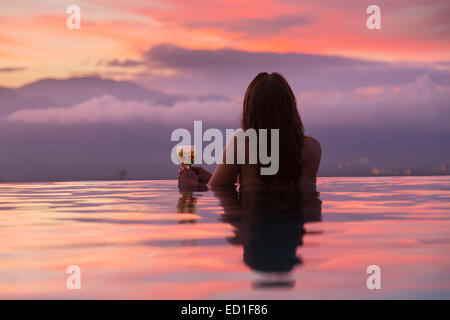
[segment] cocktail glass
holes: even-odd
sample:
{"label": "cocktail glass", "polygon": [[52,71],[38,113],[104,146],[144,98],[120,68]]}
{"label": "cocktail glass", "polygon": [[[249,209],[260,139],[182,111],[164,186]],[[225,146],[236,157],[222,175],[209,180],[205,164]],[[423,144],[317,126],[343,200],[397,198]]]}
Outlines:
{"label": "cocktail glass", "polygon": [[184,166],[189,167],[194,163],[195,155],[195,146],[178,146],[177,149],[177,155],[181,165]]}

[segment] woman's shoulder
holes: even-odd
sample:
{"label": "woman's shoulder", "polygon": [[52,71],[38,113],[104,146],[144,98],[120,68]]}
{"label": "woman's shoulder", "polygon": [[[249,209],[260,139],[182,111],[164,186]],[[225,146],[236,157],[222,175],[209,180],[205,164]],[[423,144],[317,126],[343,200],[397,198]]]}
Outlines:
{"label": "woman's shoulder", "polygon": [[321,154],[321,146],[318,140],[311,136],[306,136],[305,134],[304,139],[304,145],[308,150],[314,152],[312,153],[316,153]]}
{"label": "woman's shoulder", "polygon": [[309,136],[305,136],[304,143],[303,157],[304,165],[304,173],[303,177],[304,181],[315,181],[320,164],[321,160],[321,146],[319,142],[314,138]]}

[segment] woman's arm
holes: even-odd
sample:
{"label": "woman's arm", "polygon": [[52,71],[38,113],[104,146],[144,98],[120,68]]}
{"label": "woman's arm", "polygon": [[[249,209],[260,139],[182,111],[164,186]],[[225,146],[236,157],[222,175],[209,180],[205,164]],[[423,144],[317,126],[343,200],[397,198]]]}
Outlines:
{"label": "woman's arm", "polygon": [[[235,135],[233,135],[228,142],[223,151],[222,158],[222,163],[218,164],[212,176],[209,181],[208,185],[212,187],[234,186],[237,180],[239,172],[239,166],[237,163],[237,145],[236,141],[237,139]],[[227,154],[227,150],[234,150],[233,164],[226,164]]]}
{"label": "woman's arm", "polygon": [[[198,166],[184,167],[180,167],[178,178],[179,185],[185,187],[191,187],[199,185],[205,185],[207,184],[212,187],[217,187],[234,186],[237,181],[239,170],[239,166],[237,163],[237,153],[236,136],[234,135],[228,142],[222,153],[222,163],[218,164],[213,174],[212,174],[205,169]],[[233,164],[226,164],[227,154],[227,150],[233,150],[234,147],[234,155]]]}

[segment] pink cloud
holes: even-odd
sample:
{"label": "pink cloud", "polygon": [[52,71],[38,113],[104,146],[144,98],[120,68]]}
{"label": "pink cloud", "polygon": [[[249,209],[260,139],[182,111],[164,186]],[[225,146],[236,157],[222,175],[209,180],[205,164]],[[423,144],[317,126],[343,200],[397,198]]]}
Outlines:
{"label": "pink cloud", "polygon": [[[430,80],[429,76],[424,75],[409,83],[400,86],[370,87],[355,88],[357,90],[339,90],[335,89],[313,90],[302,92],[298,95],[299,109],[304,122],[309,126],[329,126],[402,127],[421,127],[448,130],[447,122],[450,116],[446,103],[450,97],[448,91],[441,90]],[[148,123],[187,124],[191,123],[195,120],[211,121],[217,123],[236,123],[240,116],[242,105],[239,100],[209,100],[205,101],[193,100],[186,100],[177,102],[171,107],[158,105],[147,101],[122,100],[109,95],[103,95],[66,108],[48,108],[19,110],[14,112],[7,117],[8,122],[17,122],[47,124],[85,124],[108,123],[130,123],[143,122]]]}
{"label": "pink cloud", "polygon": [[186,121],[203,120],[214,120],[219,121],[227,120],[232,121],[238,118],[239,112],[239,104],[233,101],[202,101],[192,100],[179,102],[171,107],[151,104],[151,102],[135,101],[133,100],[123,101],[109,95],[102,95],[72,106],[68,108],[55,108],[27,109],[14,112],[7,119],[12,122],[39,123],[73,124],[86,123],[90,124],[101,123],[117,123],[140,122],[167,123],[186,123]]}

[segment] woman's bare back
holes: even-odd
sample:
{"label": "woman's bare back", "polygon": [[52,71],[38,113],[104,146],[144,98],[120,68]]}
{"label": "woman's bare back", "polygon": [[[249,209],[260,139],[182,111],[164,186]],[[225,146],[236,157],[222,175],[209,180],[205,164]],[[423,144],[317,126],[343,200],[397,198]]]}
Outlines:
{"label": "woman's bare back", "polygon": [[[320,165],[321,157],[321,147],[319,142],[315,138],[308,136],[304,136],[303,161],[303,171],[301,179],[298,184],[304,185],[308,185],[315,184],[318,170]],[[238,182],[242,185],[258,185],[262,183],[259,177],[259,169],[257,165],[244,164],[240,165],[239,172]]]}

